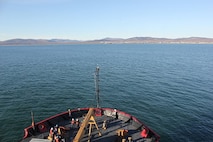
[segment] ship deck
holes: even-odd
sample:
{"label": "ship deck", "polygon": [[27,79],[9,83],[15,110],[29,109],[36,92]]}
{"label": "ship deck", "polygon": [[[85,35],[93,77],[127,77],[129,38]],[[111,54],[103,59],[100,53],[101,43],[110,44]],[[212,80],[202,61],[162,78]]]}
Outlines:
{"label": "ship deck", "polygon": [[[158,137],[156,137],[154,133],[151,130],[146,138],[143,138],[141,135],[142,130],[146,127],[145,125],[139,122],[135,118],[128,114],[129,115],[127,115],[122,112],[117,112],[117,116],[113,115],[113,109],[109,110],[104,110],[102,115],[100,116],[96,116],[94,117],[99,129],[98,131],[94,124],[94,127],[93,125],[91,134],[89,137],[89,127],[85,127],[84,132],[80,141],[85,142],[89,140],[92,142],[120,142],[124,139],[128,140],[128,138],[131,138],[133,142],[153,142],[158,141]],[[53,123],[65,128],[65,130],[63,133],[63,137],[62,141],[65,142],[72,142],[74,139],[76,135],[79,130],[79,125],[74,125],[70,123],[70,119],[65,119],[62,121],[58,121]],[[22,140],[21,142],[51,142],[47,138],[49,134],[49,129],[48,131],[43,133],[37,134],[33,136],[28,137]],[[79,115],[79,113],[75,116],[75,120],[78,119],[80,123],[84,121],[84,119],[85,115]],[[103,129],[103,124],[105,120],[106,124],[106,129]],[[121,134],[121,131],[125,131],[125,134]],[[101,134],[101,136],[99,136],[99,131]]]}

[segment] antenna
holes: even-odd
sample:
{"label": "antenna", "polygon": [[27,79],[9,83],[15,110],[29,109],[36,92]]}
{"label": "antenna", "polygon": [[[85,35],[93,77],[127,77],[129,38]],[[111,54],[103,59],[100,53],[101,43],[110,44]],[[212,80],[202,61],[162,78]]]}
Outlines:
{"label": "antenna", "polygon": [[99,71],[100,69],[98,65],[96,68],[96,69],[94,77],[95,79],[95,84],[96,96],[96,100],[97,108],[101,107],[100,106],[100,96],[99,83]]}

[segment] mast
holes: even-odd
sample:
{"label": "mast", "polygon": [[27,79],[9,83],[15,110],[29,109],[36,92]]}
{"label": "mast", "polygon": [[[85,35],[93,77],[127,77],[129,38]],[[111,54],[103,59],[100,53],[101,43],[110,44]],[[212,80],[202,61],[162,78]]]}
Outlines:
{"label": "mast", "polygon": [[96,68],[96,69],[94,77],[95,79],[95,84],[96,98],[96,103],[98,109],[100,106],[100,96],[99,83],[99,71],[100,69],[98,65]]}

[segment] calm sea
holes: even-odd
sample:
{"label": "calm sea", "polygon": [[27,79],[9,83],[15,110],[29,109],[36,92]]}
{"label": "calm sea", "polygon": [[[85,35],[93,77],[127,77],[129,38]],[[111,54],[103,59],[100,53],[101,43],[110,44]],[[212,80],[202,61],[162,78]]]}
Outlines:
{"label": "calm sea", "polygon": [[189,142],[206,141],[213,142],[213,45],[204,45],[170,44],[166,45],[160,44],[103,44],[99,45],[62,45],[40,46],[0,46],[0,142],[16,142],[22,138],[23,134],[23,129],[31,124],[31,111],[33,111],[35,116],[35,121],[39,121],[49,116],[65,111],[69,108],[87,107],[95,105],[94,73],[96,66],[100,65],[100,74],[101,106],[116,108],[127,112],[137,117],[160,135],[163,142],[169,142],[173,141],[178,142],[188,141]]}

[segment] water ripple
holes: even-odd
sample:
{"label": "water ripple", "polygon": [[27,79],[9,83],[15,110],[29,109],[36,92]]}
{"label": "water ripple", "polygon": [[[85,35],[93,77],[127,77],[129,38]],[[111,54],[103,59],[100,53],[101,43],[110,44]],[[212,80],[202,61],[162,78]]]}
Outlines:
{"label": "water ripple", "polygon": [[69,45],[47,46],[0,47],[0,74],[1,78],[0,83],[0,141],[17,141],[23,136],[23,128],[31,124],[30,112],[33,111],[35,115],[35,121],[39,121],[45,118],[60,112],[65,111],[69,108],[74,108],[91,106],[95,105],[95,97],[93,76],[96,65],[100,65],[101,106],[116,108],[126,111],[137,117],[154,130],[161,135],[161,141],[213,141],[213,114],[212,110],[213,106],[213,58],[212,54],[213,50],[212,45],[140,45],[123,44],[119,45]]}

